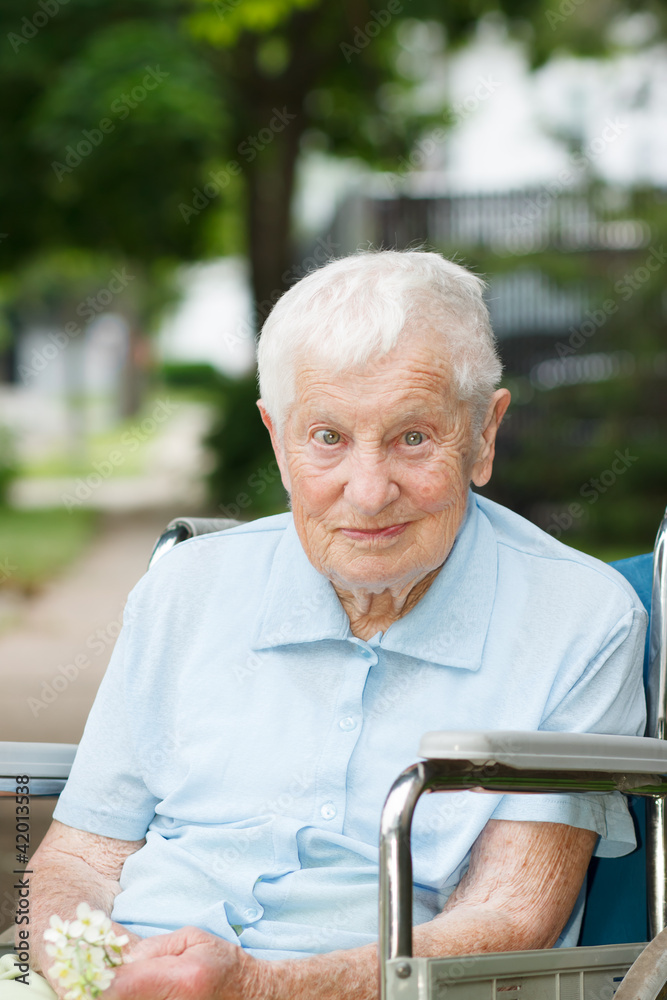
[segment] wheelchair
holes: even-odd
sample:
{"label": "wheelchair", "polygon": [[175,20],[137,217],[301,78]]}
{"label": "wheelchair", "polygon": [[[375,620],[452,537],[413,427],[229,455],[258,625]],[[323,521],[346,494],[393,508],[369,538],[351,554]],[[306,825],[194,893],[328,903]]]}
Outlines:
{"label": "wheelchair", "polygon": [[[382,812],[380,827],[379,924],[380,1000],[525,1000],[654,1000],[667,1000],[667,930],[667,868],[667,826],[664,802],[667,792],[667,511],[657,534],[653,556],[646,554],[612,564],[629,580],[651,616],[643,671],[650,705],[646,738],[547,732],[437,732],[424,734],[419,750],[420,761],[404,771],[391,787]],[[639,849],[622,859],[593,859],[589,868],[586,907],[579,947],[417,959],[412,954],[412,866],[410,834],[413,813],[421,794],[462,790],[521,794],[618,790],[627,794],[638,831]],[[31,796],[57,796],[64,786],[76,751],[76,745],[0,743],[0,795],[15,795],[17,775],[29,777]],[[170,523],[155,545],[148,567],[182,540],[210,532],[224,530],[240,522],[227,519],[178,518]],[[13,951],[12,943],[0,944],[0,955]]]}

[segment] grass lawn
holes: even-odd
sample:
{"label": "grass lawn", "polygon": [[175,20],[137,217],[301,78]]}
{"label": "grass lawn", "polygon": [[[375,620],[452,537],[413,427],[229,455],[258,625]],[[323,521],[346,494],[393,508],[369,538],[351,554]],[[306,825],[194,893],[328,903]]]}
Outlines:
{"label": "grass lawn", "polygon": [[17,510],[10,508],[0,507],[0,587],[13,587],[29,593],[76,559],[94,535],[97,519],[95,512],[84,510],[77,510],[69,513],[63,508],[32,510]]}

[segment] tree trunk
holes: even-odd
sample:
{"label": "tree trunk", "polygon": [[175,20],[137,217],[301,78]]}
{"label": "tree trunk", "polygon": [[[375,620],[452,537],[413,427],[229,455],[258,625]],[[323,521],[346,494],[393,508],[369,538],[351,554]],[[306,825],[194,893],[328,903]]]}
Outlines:
{"label": "tree trunk", "polygon": [[257,153],[244,168],[247,183],[246,222],[252,286],[256,310],[256,324],[259,329],[276,301],[301,273],[301,268],[294,269],[294,249],[291,237],[291,212],[295,175],[301,137],[312,121],[303,98],[341,62],[339,47],[330,42],[351,25],[360,24],[359,18],[367,8],[367,0],[348,0],[342,4],[320,4],[305,10],[295,9],[280,31],[290,55],[285,71],[269,76],[259,68],[264,36],[251,31],[241,36],[230,55],[230,60],[220,59],[215,68],[223,74],[227,86],[231,77],[235,90],[237,148],[246,159],[250,149]]}
{"label": "tree trunk", "polygon": [[[255,304],[255,319],[258,330],[261,326],[275,303],[290,284],[290,270],[294,262],[291,232],[291,208],[301,129],[298,121],[290,121],[285,126],[284,131],[277,133],[270,145],[260,152],[247,169],[247,227],[252,288]],[[273,112],[270,108],[265,119],[271,120]]]}

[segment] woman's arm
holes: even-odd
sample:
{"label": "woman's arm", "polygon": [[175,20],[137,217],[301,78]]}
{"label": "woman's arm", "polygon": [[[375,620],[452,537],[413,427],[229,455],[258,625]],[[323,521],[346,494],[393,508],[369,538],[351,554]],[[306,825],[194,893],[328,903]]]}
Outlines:
{"label": "woman's arm", "polygon": [[[549,947],[557,941],[577,898],[598,835],[590,831],[555,823],[490,820],[472,848],[470,868],[438,917],[414,929],[414,949],[416,956],[440,956]],[[376,945],[314,956],[296,961],[260,961],[249,956],[240,947],[191,927],[146,939],[134,950],[133,963],[120,969],[107,995],[108,1000],[223,1000],[378,1000],[378,962]]]}
{"label": "woman's arm", "polygon": [[[144,840],[131,842],[118,840],[78,830],[54,820],[32,860],[30,930],[32,966],[44,975],[52,962],[44,949],[43,933],[48,928],[50,918],[54,913],[63,919],[75,919],[77,906],[82,902],[88,902],[93,909],[100,909],[110,916],[115,896],[120,892],[119,880],[124,861],[144,844]],[[141,939],[135,935],[129,935],[133,945]],[[116,933],[127,933],[122,927],[115,925]]]}

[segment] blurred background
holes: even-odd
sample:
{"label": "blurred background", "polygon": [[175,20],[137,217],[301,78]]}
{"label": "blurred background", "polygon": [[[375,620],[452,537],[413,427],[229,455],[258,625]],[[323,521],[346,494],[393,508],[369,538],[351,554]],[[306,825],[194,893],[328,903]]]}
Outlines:
{"label": "blurred background", "polygon": [[[488,302],[514,400],[501,435],[493,481],[484,491],[567,543],[607,560],[649,550],[667,499],[667,341],[665,334],[667,255],[667,9],[657,0],[376,0],[30,0],[3,0],[0,15],[0,673],[0,739],[77,741],[118,631],[126,594],[142,573],[158,532],[178,513],[250,518],[285,509],[285,496],[255,404],[254,340],[273,303],[295,281],[330,258],[368,247],[435,249],[473,268],[488,279]],[[14,918],[10,876],[0,884],[0,929]],[[35,844],[51,807],[35,804]],[[2,871],[12,870],[11,843],[0,843]]]}

